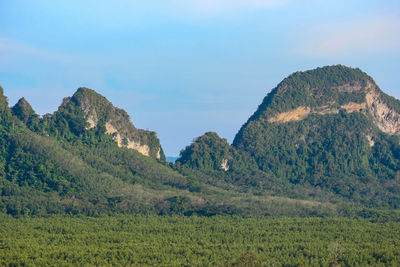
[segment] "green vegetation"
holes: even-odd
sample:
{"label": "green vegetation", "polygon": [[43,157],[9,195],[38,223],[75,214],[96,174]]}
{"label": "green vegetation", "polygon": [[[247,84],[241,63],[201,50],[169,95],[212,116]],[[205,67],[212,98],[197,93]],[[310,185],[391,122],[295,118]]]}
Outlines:
{"label": "green vegetation", "polygon": [[[371,148],[366,137],[358,133],[368,132],[372,126],[363,114],[357,113],[343,113],[336,115],[313,115],[302,121],[284,124],[261,122],[251,123],[243,138],[252,143],[245,147],[251,151],[252,156],[256,161],[260,169],[268,172],[272,172],[274,176],[289,180],[292,184],[310,184],[314,186],[327,189],[337,194],[353,200],[378,206],[387,205],[399,208],[400,202],[398,194],[391,194],[387,192],[386,186],[390,181],[397,185],[396,174],[400,169],[399,142],[396,136],[391,137],[377,133],[375,139],[375,145]],[[262,133],[256,129],[262,129]]]}
{"label": "green vegetation", "polygon": [[21,218],[17,219],[4,215],[0,215],[0,265],[46,265],[51,266],[74,265],[95,265],[99,266],[114,265],[191,266],[335,266],[398,266],[400,262],[400,239],[398,233],[400,222],[373,222],[361,219],[308,218],[216,216],[212,217],[148,216],[116,215],[112,217],[76,217],[54,216],[46,218]]}
{"label": "green vegetation", "polygon": [[176,161],[177,165],[182,167],[206,170],[223,170],[222,165],[223,161],[226,160],[226,169],[250,169],[256,167],[255,162],[250,159],[245,161],[237,150],[230,146],[226,139],[220,137],[214,132],[208,132],[203,135],[195,139],[193,143],[181,151],[180,158]]}
{"label": "green vegetation", "polygon": [[[370,84],[374,85],[373,79],[360,70],[339,65],[326,67],[304,72],[296,72],[285,79],[267,95],[257,110],[242,127],[236,136],[231,147],[217,136],[208,133],[197,139],[181,153],[181,157],[178,161],[178,167],[194,169],[207,177],[204,181],[219,186],[222,181],[236,185],[242,189],[261,193],[273,191],[272,195],[284,195],[296,198],[308,198],[334,202],[345,199],[372,207],[390,207],[396,209],[400,207],[400,140],[399,136],[384,134],[376,125],[372,116],[368,110],[349,112],[340,107],[351,102],[360,104],[365,103]],[[316,111],[301,120],[286,122],[272,122],[268,120],[279,114],[302,106]],[[376,87],[378,93],[386,104],[395,110],[400,111],[400,101],[386,95]],[[224,173],[219,166],[224,158],[229,162],[229,171]],[[368,138],[373,138],[373,146],[370,145]]]}
{"label": "green vegetation", "polygon": [[38,124],[39,118],[39,117],[35,112],[31,106],[26,100],[25,98],[21,98],[12,109],[12,113],[17,117],[23,122],[26,124],[31,125],[34,121]]}

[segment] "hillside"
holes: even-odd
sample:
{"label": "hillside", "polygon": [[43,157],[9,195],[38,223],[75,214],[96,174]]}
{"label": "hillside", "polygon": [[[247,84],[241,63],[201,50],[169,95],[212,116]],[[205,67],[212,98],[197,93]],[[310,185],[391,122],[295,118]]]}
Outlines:
{"label": "hillside", "polygon": [[[86,213],[90,214],[107,211],[123,211],[137,212],[143,209],[155,209],[153,204],[168,205],[168,198],[178,195],[181,188],[186,188],[187,181],[183,176],[151,158],[142,154],[134,149],[120,147],[112,135],[96,130],[84,129],[85,132],[79,132],[86,124],[85,120],[80,117],[80,109],[76,112],[79,116],[74,116],[74,108],[80,107],[77,93],[71,100],[72,104],[63,106],[53,115],[48,115],[41,119],[34,112],[32,108],[25,99],[21,99],[12,109],[8,108],[7,100],[1,88],[0,102],[1,112],[0,131],[1,135],[0,180],[1,199],[0,210],[13,214],[33,214],[38,215],[52,213]],[[114,114],[110,112],[110,116],[104,118],[110,120]],[[150,131],[145,133],[154,136]],[[118,112],[125,114],[122,110]],[[140,131],[135,131],[133,135]]]}
{"label": "hillside", "polygon": [[[253,180],[260,182],[260,178],[254,176],[254,167],[235,167],[237,162],[255,162],[255,168],[269,175],[264,181],[264,186],[258,186],[261,193],[273,185],[265,186],[272,179],[280,179],[284,185],[279,191],[288,194],[290,185],[294,185],[297,192],[308,191],[303,197],[315,197],[314,189],[320,189],[330,194],[366,205],[400,207],[400,138],[400,102],[382,92],[371,77],[360,70],[338,65],[302,72],[296,72],[285,79],[266,96],[256,111],[242,127],[235,137],[231,148],[225,143],[224,151],[241,155],[241,159],[227,160],[225,164],[232,167],[229,171],[234,175],[238,171],[248,178],[247,187],[254,187]],[[196,168],[206,173],[212,164],[197,164],[204,154],[211,155],[221,151],[220,145],[209,146],[203,151],[193,153],[189,157],[187,151],[199,146],[196,141],[182,152],[180,161],[187,167]],[[221,164],[221,157],[212,157],[216,165]]]}
{"label": "hillside", "polygon": [[[153,132],[135,129],[124,111],[114,107],[104,97],[89,89],[81,88],[70,98],[66,98],[58,110],[53,114],[47,114],[41,117],[36,114],[30,104],[24,98],[11,108],[8,107],[7,98],[0,92],[0,179],[0,211],[17,216],[21,215],[76,214],[96,215],[100,213],[121,212],[125,213],[188,214],[212,215],[221,213],[236,214],[266,214],[307,216],[313,214],[338,214],[337,210],[330,203],[297,201],[293,199],[272,197],[261,197],[245,193],[230,186],[226,183],[214,184],[201,181],[204,174],[188,169],[183,171],[172,164],[166,163],[158,140]],[[149,156],[134,148],[119,142],[123,137],[148,146],[150,150]],[[107,132],[108,123],[118,131],[114,133]]]}

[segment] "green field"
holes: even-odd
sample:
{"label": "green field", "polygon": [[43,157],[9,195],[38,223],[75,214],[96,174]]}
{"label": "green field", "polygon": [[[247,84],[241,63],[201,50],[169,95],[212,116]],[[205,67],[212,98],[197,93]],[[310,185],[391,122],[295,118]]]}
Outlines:
{"label": "green field", "polygon": [[115,215],[111,217],[79,217],[57,216],[46,218],[15,218],[0,214],[0,266],[67,266],[71,265],[100,266],[114,265],[193,266],[246,266],[246,262],[255,264],[250,266],[330,266],[338,264],[345,266],[400,266],[400,222],[371,222],[364,219],[322,218],[289,218],[222,216],[204,217]]}

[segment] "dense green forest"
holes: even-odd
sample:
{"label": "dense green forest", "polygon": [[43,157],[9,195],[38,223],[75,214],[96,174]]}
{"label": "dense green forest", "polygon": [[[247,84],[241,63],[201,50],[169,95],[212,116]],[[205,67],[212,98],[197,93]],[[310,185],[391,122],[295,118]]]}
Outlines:
{"label": "dense green forest", "polygon": [[400,262],[400,238],[398,234],[400,222],[388,221],[373,221],[361,219],[323,218],[309,218],[218,216],[211,217],[151,216],[115,215],[111,217],[77,217],[55,216],[44,218],[32,218],[26,217],[17,219],[6,215],[0,215],[0,265],[5,266],[33,265],[48,266],[81,265],[114,266],[281,266],[398,266]]}

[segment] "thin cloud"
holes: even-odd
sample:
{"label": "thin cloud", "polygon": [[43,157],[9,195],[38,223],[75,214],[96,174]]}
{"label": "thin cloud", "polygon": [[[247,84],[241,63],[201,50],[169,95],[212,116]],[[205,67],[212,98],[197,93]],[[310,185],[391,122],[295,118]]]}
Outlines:
{"label": "thin cloud", "polygon": [[185,0],[173,0],[172,3],[178,7],[187,9],[193,13],[196,13],[204,15],[214,15],[227,12],[232,12],[245,9],[260,9],[273,8],[285,5],[290,0],[193,0],[189,1]]}
{"label": "thin cloud", "polygon": [[97,72],[101,69],[104,69],[108,62],[110,64],[113,62],[107,60],[106,56],[80,54],[78,53],[69,53],[56,51],[38,47],[33,45],[16,41],[12,39],[0,38],[0,58],[3,58],[0,62],[0,71],[14,72],[18,72],[28,71],[29,73],[42,74],[44,73],[38,68],[32,68],[32,66],[40,66],[45,69],[50,68],[50,71],[59,71],[61,76],[68,72],[71,75],[81,76],[84,72],[86,77],[97,76],[96,80],[99,80]]}
{"label": "thin cloud", "polygon": [[396,16],[382,16],[373,18],[366,18],[356,21],[348,21],[344,22],[323,24],[313,28],[305,32],[304,31],[296,34],[298,36],[302,35],[302,39],[306,40],[297,51],[304,55],[326,58],[341,56],[347,56],[353,54],[376,52],[383,52],[392,51],[400,49],[400,18]]}
{"label": "thin cloud", "polygon": [[70,62],[72,58],[71,59],[71,55],[68,55],[54,52],[37,48],[33,46],[17,42],[9,39],[1,38],[0,39],[0,54],[15,53],[15,54],[32,56],[40,58],[47,60],[62,61],[66,61]]}

